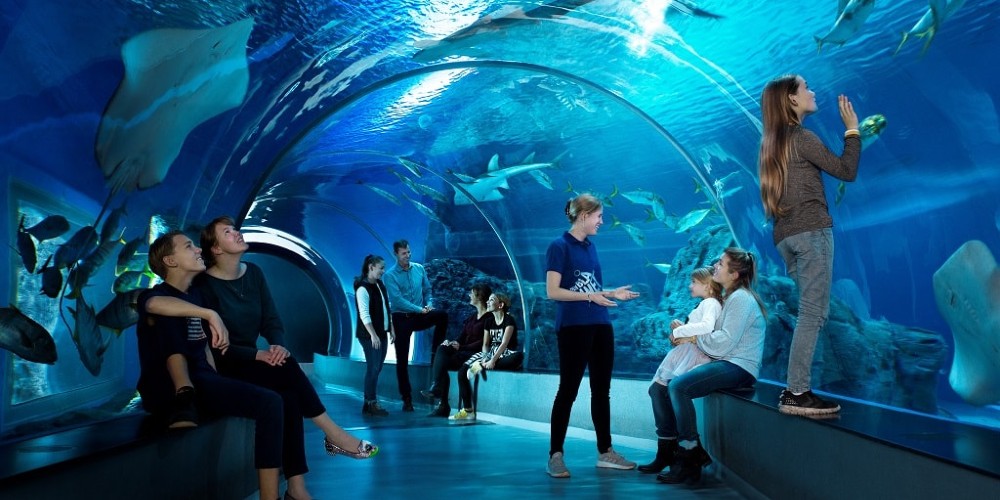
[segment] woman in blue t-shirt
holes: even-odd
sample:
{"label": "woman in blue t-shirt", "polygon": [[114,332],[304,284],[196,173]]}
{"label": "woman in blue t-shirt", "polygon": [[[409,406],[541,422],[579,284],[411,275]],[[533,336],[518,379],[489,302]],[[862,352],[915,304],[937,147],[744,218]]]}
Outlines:
{"label": "woman in blue t-shirt", "polygon": [[565,213],[572,226],[562,236],[551,243],[547,251],[546,291],[548,298],[557,301],[556,327],[559,358],[560,380],[551,415],[551,441],[547,472],[553,478],[567,478],[570,474],[563,461],[563,447],[573,405],[585,372],[589,365],[590,384],[592,397],[591,412],[597,439],[598,454],[597,467],[627,470],[635,468],[636,464],[627,460],[612,449],[610,426],[610,384],[612,376],[614,356],[614,340],[613,329],[607,308],[618,306],[612,298],[622,301],[634,299],[639,295],[626,286],[604,291],[602,284],[602,273],[595,246],[589,239],[603,223],[603,207],[601,201],[589,193],[583,193],[566,202]]}

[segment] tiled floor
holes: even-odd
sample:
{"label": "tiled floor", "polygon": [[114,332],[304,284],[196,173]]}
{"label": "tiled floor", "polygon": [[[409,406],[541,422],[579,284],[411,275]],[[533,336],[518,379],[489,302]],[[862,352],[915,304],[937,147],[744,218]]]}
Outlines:
{"label": "tiled floor", "polygon": [[[592,431],[571,432],[565,444],[566,462],[572,474],[570,479],[552,479],[545,474],[549,440],[548,426],[483,415],[473,424],[451,422],[445,419],[425,417],[432,407],[418,404],[415,413],[402,413],[398,403],[387,402],[388,418],[363,418],[360,413],[361,398],[358,393],[329,385],[321,396],[332,418],[358,437],[376,442],[382,448],[376,457],[366,460],[327,456],[321,446],[322,434],[315,426],[308,425],[306,434],[310,472],[306,477],[311,493],[318,499],[349,498],[397,498],[510,499],[559,498],[590,499],[669,497],[673,499],[702,498],[743,498],[735,491],[708,474],[697,488],[659,484],[653,476],[636,472],[598,469],[594,466],[597,454]],[[643,463],[653,457],[651,441],[616,439],[615,449],[631,460]]]}

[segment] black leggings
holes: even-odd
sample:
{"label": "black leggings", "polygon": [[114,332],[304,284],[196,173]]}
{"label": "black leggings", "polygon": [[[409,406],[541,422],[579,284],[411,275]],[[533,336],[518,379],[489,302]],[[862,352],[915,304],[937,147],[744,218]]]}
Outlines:
{"label": "black leggings", "polygon": [[585,370],[589,368],[589,374],[591,393],[591,413],[597,440],[598,453],[604,453],[611,448],[610,417],[610,385],[612,376],[614,357],[614,337],[612,325],[584,325],[563,327],[557,332],[560,373],[560,380],[551,415],[550,455],[562,451],[569,423],[572,406],[576,398]]}
{"label": "black leggings", "polygon": [[284,414],[282,462],[285,476],[289,477],[305,474],[308,470],[306,459],[304,436],[304,418],[315,418],[326,411],[315,390],[295,359],[289,356],[283,365],[272,366],[260,361],[236,360],[219,363],[219,369],[224,375],[248,382],[257,386],[272,390],[280,395],[283,403]]}

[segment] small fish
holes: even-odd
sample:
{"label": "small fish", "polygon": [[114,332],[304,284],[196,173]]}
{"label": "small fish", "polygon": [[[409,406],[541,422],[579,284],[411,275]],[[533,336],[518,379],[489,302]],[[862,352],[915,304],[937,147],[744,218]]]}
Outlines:
{"label": "small fish", "polygon": [[653,263],[647,259],[646,264],[647,267],[653,267],[659,271],[664,274],[668,274],[672,267],[672,264],[666,263]]}
{"label": "small fish", "polygon": [[111,337],[105,337],[97,323],[95,309],[86,303],[81,295],[76,300],[76,309],[68,308],[74,319],[72,338],[77,348],[82,363],[91,374],[96,377],[100,374],[104,353],[110,344]]}
{"label": "small fish", "polygon": [[55,253],[54,264],[59,269],[70,267],[92,251],[97,244],[98,236],[97,232],[93,226],[85,226],[76,232],[69,240],[58,247]]}
{"label": "small fish", "polygon": [[412,182],[408,185],[417,193],[415,194],[425,195],[440,203],[447,203],[448,199],[443,194],[431,187],[421,183]]}
{"label": "small fish", "polygon": [[846,183],[842,181],[838,185],[836,189],[835,206],[839,206],[845,196],[846,192]]}
{"label": "small fish", "polygon": [[69,223],[65,217],[60,215],[53,215],[47,217],[37,224],[25,230],[40,242],[60,236],[68,231],[70,227]]}
{"label": "small fish", "polygon": [[663,214],[661,218],[654,214],[652,210],[646,209],[647,218],[645,222],[659,221],[669,228],[674,229],[677,227],[678,219],[680,219],[676,216]]}
{"label": "small fish", "polygon": [[859,125],[860,138],[863,150],[877,140],[887,126],[887,121],[883,114],[876,114],[865,118]]}
{"label": "small fish", "polygon": [[367,184],[360,180],[356,181],[359,185],[363,185],[375,193],[389,201],[397,205],[400,205],[400,201],[393,195],[383,189]]}
{"label": "small fish", "polygon": [[662,221],[667,217],[666,213],[665,202],[660,196],[650,191],[640,189],[621,193],[622,196],[633,203],[649,206],[654,218]]}
{"label": "small fish", "polygon": [[551,178],[548,174],[540,170],[530,171],[529,173],[541,186],[549,190],[554,190]]}
{"label": "small fish", "polygon": [[446,169],[446,173],[450,174],[462,182],[467,183],[475,182],[475,178],[466,174],[454,171],[450,169]]}
{"label": "small fish", "polygon": [[127,271],[119,275],[115,280],[113,286],[114,293],[125,293],[133,290],[150,288],[152,284],[152,280],[157,278],[148,267],[142,271]]}
{"label": "small fish", "polygon": [[671,8],[680,13],[690,16],[697,17],[701,17],[713,19],[721,19],[723,16],[712,13],[701,8],[692,2],[685,0],[673,0],[667,4],[667,8],[664,13],[665,15],[669,12]]}
{"label": "small fish", "polygon": [[54,340],[51,335],[43,326],[24,314],[15,307],[0,308],[0,347],[9,351],[27,361],[48,364],[54,364],[57,360],[57,352]]}
{"label": "small fish", "polygon": [[125,205],[123,203],[121,206],[111,211],[101,227],[99,242],[104,242],[114,238],[115,234],[118,230],[123,215],[127,214]]}
{"label": "small fish", "polygon": [[612,227],[622,227],[630,237],[638,246],[645,246],[646,237],[641,229],[633,225],[621,222],[613,215],[613,222]]}
{"label": "small fish", "polygon": [[25,269],[30,273],[34,273],[37,265],[37,251],[34,241],[31,236],[24,228],[25,216],[22,215],[16,238],[17,247],[17,251],[20,256]]}
{"label": "small fish", "polygon": [[63,276],[61,270],[54,266],[49,265],[52,259],[52,255],[49,255],[44,265],[39,271],[42,276],[42,284],[40,293],[52,298],[57,298],[63,285]]}
{"label": "small fish", "polygon": [[874,7],[874,0],[839,0],[837,17],[834,25],[824,37],[815,36],[818,47],[816,52],[820,52],[824,43],[834,43],[842,45],[851,39],[861,28]]}
{"label": "small fish", "polygon": [[712,209],[698,209],[690,212],[680,219],[677,224],[677,228],[674,230],[678,233],[684,232],[696,226],[702,222],[711,210]]}
{"label": "small fish", "polygon": [[[614,197],[620,194],[617,185],[614,183],[612,192],[606,196],[600,192],[592,191],[586,191],[601,201],[603,206],[609,207],[614,206],[613,201]],[[567,181],[567,189],[564,191],[576,195],[583,194],[575,190],[571,182]]]}
{"label": "small fish", "polygon": [[415,200],[404,194],[403,196],[412,203],[419,212],[432,220],[443,224],[440,219],[434,211],[425,205]]}
{"label": "small fish", "polygon": [[137,289],[123,293],[117,293],[113,299],[97,314],[96,318],[98,325],[106,327],[110,329],[120,336],[121,331],[137,323],[138,319],[137,303],[138,297],[144,289]]}
{"label": "small fish", "polygon": [[419,178],[423,176],[420,171],[422,169],[427,169],[427,168],[411,160],[400,157],[398,159],[399,163],[415,176]]}

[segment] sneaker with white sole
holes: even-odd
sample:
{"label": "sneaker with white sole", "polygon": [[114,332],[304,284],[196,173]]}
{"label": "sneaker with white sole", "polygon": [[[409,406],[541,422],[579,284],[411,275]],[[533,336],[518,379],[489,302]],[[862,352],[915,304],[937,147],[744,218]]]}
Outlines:
{"label": "sneaker with white sole", "polygon": [[636,463],[628,460],[610,448],[609,448],[607,452],[601,454],[600,453],[595,467],[602,468],[606,468],[624,470],[630,470],[636,468]]}
{"label": "sneaker with white sole", "polygon": [[563,460],[563,452],[556,452],[551,455],[547,464],[546,471],[548,475],[554,478],[570,478],[570,473]]}
{"label": "sneaker with white sole", "polygon": [[797,395],[786,389],[782,391],[779,400],[779,412],[785,414],[805,416],[834,414],[840,411],[840,405],[834,402],[825,400],[817,396],[811,391],[807,391],[803,394]]}
{"label": "sneaker with white sole", "polygon": [[460,409],[456,414],[448,418],[454,420],[476,420],[476,415],[475,411],[468,410],[464,409]]}

